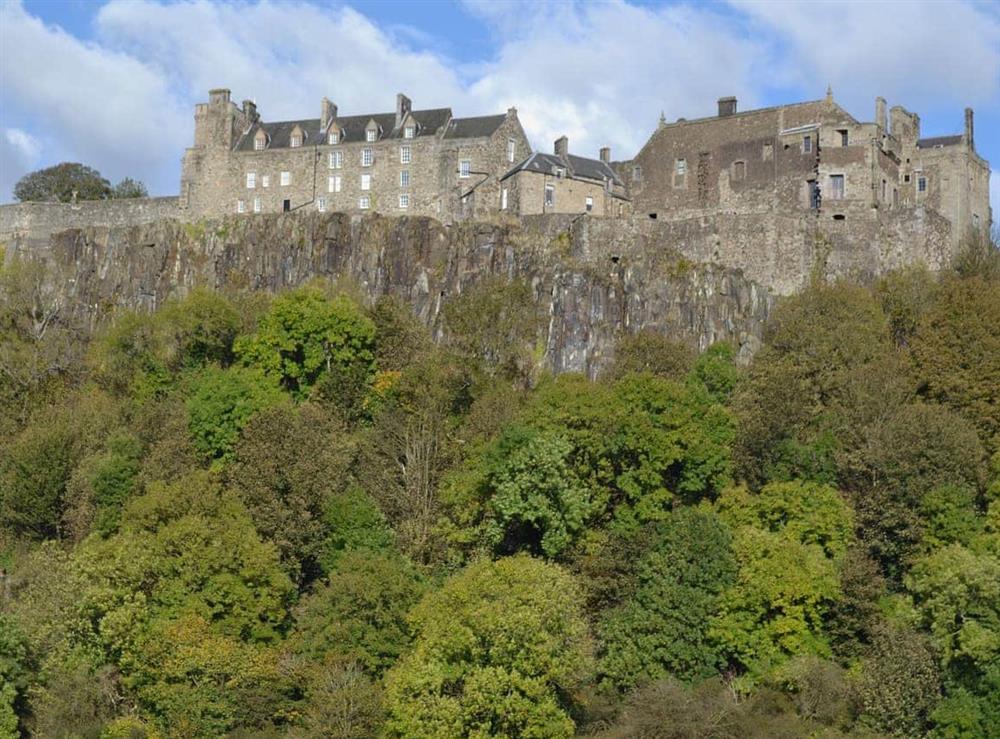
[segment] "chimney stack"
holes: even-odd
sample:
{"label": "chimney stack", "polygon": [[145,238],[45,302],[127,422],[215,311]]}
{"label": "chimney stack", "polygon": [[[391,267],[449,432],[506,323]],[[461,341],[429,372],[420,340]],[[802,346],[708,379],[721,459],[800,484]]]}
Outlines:
{"label": "chimney stack", "polygon": [[258,119],[257,109],[254,101],[248,99],[243,101],[242,108],[244,116],[249,124],[255,123]]}
{"label": "chimney stack", "polygon": [[322,131],[326,131],[329,123],[337,117],[338,111],[337,105],[333,103],[327,98],[323,96],[321,103],[321,109],[320,126]]}
{"label": "chimney stack", "polygon": [[402,125],[404,119],[411,112],[411,100],[402,93],[398,93],[396,97],[396,108],[395,125],[397,128]]}
{"label": "chimney stack", "polygon": [[555,155],[562,157],[568,156],[568,138],[564,135],[557,139],[554,143],[554,151]]}
{"label": "chimney stack", "polygon": [[601,147],[599,156],[601,161],[605,163],[610,163],[611,159],[611,152],[610,147]]}
{"label": "chimney stack", "polygon": [[226,88],[214,88],[209,91],[209,105],[224,105],[230,102],[230,90]]}
{"label": "chimney stack", "polygon": [[737,112],[737,98],[733,96],[726,97],[718,98],[718,116],[721,117],[731,116]]}
{"label": "chimney stack", "polygon": [[887,109],[887,104],[885,99],[881,97],[876,97],[875,120],[876,125],[880,127],[884,133],[888,133],[887,126],[887,117],[886,113]]}
{"label": "chimney stack", "polygon": [[970,148],[974,148],[974,114],[972,108],[965,108],[965,131],[964,136],[967,144]]}

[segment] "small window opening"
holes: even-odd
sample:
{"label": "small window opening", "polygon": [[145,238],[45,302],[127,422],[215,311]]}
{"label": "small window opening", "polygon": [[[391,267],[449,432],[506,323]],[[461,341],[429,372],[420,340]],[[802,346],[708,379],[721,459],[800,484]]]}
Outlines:
{"label": "small window opening", "polygon": [[812,138],[809,134],[803,137],[802,144],[802,153],[808,153],[812,152]]}
{"label": "small window opening", "polygon": [[648,214],[649,219],[653,220],[657,220],[657,213],[653,212]]}
{"label": "small window opening", "polygon": [[283,202],[283,212],[289,212],[290,210],[290,200],[288,199],[284,199]]}
{"label": "small window opening", "polygon": [[837,214],[833,215],[833,220],[838,221],[845,221],[846,219],[845,215],[843,214]]}
{"label": "small window opening", "polygon": [[842,147],[847,147],[849,142],[848,131],[846,130],[839,130],[838,132],[840,136],[841,144]]}

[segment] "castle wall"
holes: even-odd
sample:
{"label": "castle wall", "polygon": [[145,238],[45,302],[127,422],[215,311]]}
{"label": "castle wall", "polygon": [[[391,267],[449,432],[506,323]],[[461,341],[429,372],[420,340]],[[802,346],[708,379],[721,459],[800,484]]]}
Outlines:
{"label": "castle wall", "polygon": [[76,203],[44,202],[27,202],[0,206],[0,242],[8,241],[19,235],[45,239],[49,234],[70,229],[80,229],[92,226],[122,227],[150,223],[163,219],[174,219],[179,217],[178,197],[156,197],[90,201],[80,201]]}
{"label": "castle wall", "polygon": [[[592,216],[619,218],[629,212],[628,203],[609,194],[603,184],[587,180],[566,177],[560,178],[547,173],[521,171],[503,181],[503,186],[508,187],[508,209],[513,213],[523,215],[535,215],[545,213],[565,213],[580,214],[586,212],[586,198],[591,196],[593,203]],[[551,185],[554,189],[554,205],[546,207],[544,203],[545,185]],[[623,208],[620,216],[618,208],[620,203]]]}

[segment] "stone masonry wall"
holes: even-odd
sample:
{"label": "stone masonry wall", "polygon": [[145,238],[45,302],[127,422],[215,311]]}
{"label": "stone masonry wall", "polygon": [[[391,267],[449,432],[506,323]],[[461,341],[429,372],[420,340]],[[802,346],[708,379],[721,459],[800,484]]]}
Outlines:
{"label": "stone masonry wall", "polygon": [[9,240],[20,234],[44,238],[52,233],[69,229],[79,229],[97,225],[120,227],[150,223],[154,221],[179,217],[178,197],[155,197],[93,201],[81,201],[77,203],[39,202],[27,202],[0,206],[0,243]]}

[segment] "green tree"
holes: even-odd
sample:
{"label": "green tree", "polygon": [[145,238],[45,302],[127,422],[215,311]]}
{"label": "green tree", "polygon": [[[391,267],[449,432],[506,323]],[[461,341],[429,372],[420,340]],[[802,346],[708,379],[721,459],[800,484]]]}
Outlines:
{"label": "green tree", "polygon": [[186,403],[189,416],[189,428],[196,448],[210,460],[230,460],[240,433],[254,415],[267,408],[282,404],[284,397],[280,390],[266,375],[252,368],[236,367],[225,369],[207,367],[196,378]]}
{"label": "green tree", "polygon": [[575,726],[570,714],[577,690],[590,674],[590,647],[576,584],[561,568],[521,555],[493,562],[485,561],[472,565],[446,582],[441,589],[428,595],[410,614],[415,636],[413,649],[386,676],[388,719],[386,729],[389,736],[449,738],[459,736],[496,737],[510,736],[571,737]]}
{"label": "green tree", "polygon": [[608,374],[611,379],[619,379],[627,374],[648,373],[668,379],[681,380],[693,369],[696,353],[689,345],[674,341],[652,330],[647,329],[621,337],[616,343],[614,351],[614,361],[609,370]]}
{"label": "green tree", "polygon": [[379,735],[384,718],[381,686],[356,665],[334,663],[320,666],[313,670],[306,685],[306,696],[305,703],[301,710],[308,737],[318,739],[368,739]]}
{"label": "green tree", "polygon": [[295,613],[296,627],[290,641],[296,652],[320,663],[334,661],[340,664],[355,663],[376,678],[394,664],[409,644],[410,639],[406,616],[423,594],[425,587],[414,567],[402,557],[389,553],[356,550],[345,552],[337,561],[336,566],[324,583],[302,601]]}
{"label": "green tree", "polygon": [[147,188],[142,182],[129,177],[125,177],[113,186],[111,188],[108,196],[114,199],[137,198],[145,198],[149,196]]}
{"label": "green tree", "polygon": [[26,692],[29,680],[28,657],[26,641],[16,622],[9,616],[0,614],[0,737],[18,737],[18,716],[25,714]]}
{"label": "green tree", "polygon": [[689,375],[689,379],[700,384],[706,389],[713,400],[720,403],[728,402],[736,388],[740,377],[740,373],[736,365],[736,351],[731,344],[724,342],[717,342],[709,347],[697,358]]}
{"label": "green tree", "polygon": [[260,318],[256,333],[236,339],[235,350],[244,363],[258,367],[298,398],[304,397],[323,375],[335,367],[343,369],[359,366],[370,373],[374,368],[375,328],[372,322],[357,305],[342,295],[330,300],[319,287],[303,287],[284,294],[274,300],[268,312]]}
{"label": "green tree", "polygon": [[49,201],[70,202],[75,195],[78,200],[97,200],[109,198],[111,191],[110,184],[97,170],[79,163],[64,162],[54,166],[32,172],[23,176],[15,185],[13,193],[15,198],[20,201]]}
{"label": "green tree", "polygon": [[723,666],[718,648],[709,638],[708,629],[720,592],[733,583],[736,572],[730,532],[712,511],[683,508],[677,510],[660,526],[659,539],[654,549],[644,557],[638,568],[638,589],[633,599],[605,619],[600,632],[607,652],[601,664],[602,672],[620,689],[631,688],[641,682],[672,676],[685,680],[711,677]]}
{"label": "green tree", "polygon": [[332,570],[341,556],[346,552],[357,549],[369,550],[375,552],[386,552],[394,547],[394,533],[372,497],[358,488],[351,488],[327,498],[322,518],[326,531],[320,563],[324,573]]}

